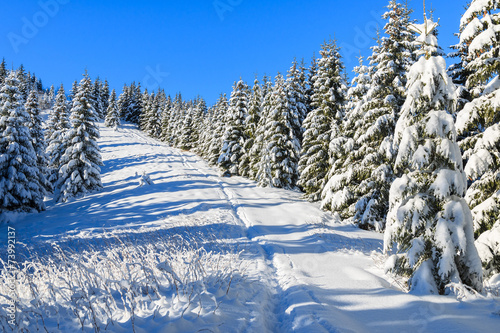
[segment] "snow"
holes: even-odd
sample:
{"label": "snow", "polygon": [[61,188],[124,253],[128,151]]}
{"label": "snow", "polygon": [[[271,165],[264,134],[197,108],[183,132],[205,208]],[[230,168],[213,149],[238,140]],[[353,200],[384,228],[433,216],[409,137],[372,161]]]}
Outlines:
{"label": "snow", "polygon": [[[38,313],[42,315],[50,332],[82,330],[72,310],[76,307],[88,316],[83,332],[92,332],[90,304],[94,306],[95,319],[102,332],[189,332],[202,331],[225,332],[363,332],[414,331],[491,332],[498,330],[499,316],[490,314],[499,309],[499,297],[492,295],[476,295],[460,300],[453,296],[420,295],[417,288],[411,295],[405,292],[404,281],[384,274],[383,234],[361,230],[320,210],[319,204],[302,201],[300,193],[273,188],[259,188],[254,182],[238,177],[223,178],[194,154],[172,148],[146,136],[128,123],[115,130],[100,124],[101,135],[99,142],[103,159],[102,176],[103,190],[66,203],[47,202],[47,212],[19,215],[8,225],[16,229],[18,259],[25,259],[38,274],[32,275],[32,283],[38,287],[38,298],[32,297],[27,280],[19,280],[20,308],[26,309],[24,327],[28,331],[44,330]],[[5,323],[6,284],[0,282],[0,322]],[[144,171],[155,185],[138,187],[138,178]],[[423,279],[433,274],[422,265],[418,276]],[[106,313],[105,300],[113,310],[110,321]],[[50,297],[50,286],[56,289],[57,299]],[[73,284],[73,288],[62,288],[65,280]],[[391,191],[407,186],[395,183]],[[0,253],[5,253],[6,244],[2,243]],[[0,228],[4,235],[7,227],[4,223]]]}

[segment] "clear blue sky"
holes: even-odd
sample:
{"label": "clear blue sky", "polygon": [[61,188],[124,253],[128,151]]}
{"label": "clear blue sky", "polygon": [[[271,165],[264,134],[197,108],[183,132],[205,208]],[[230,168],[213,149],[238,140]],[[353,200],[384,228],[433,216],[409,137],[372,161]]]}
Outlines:
{"label": "clear blue sky", "polygon": [[[111,87],[120,91],[124,83],[140,81],[150,88],[163,87],[169,95],[181,91],[186,99],[200,94],[210,103],[214,103],[220,92],[230,93],[233,82],[241,77],[251,84],[255,74],[275,76],[278,71],[286,72],[294,57],[303,58],[309,63],[314,51],[318,52],[323,41],[332,35],[343,48],[344,61],[349,71],[357,64],[356,55],[369,55],[369,47],[374,44],[376,26],[384,27],[380,18],[389,0],[352,0],[348,1],[328,0],[289,1],[281,0],[199,0],[181,1],[153,0],[136,1],[126,0],[12,0],[3,2],[0,14],[0,55],[16,68],[22,63],[43,80],[44,86],[63,83],[68,90],[75,79],[79,80],[86,67],[93,78],[98,75],[109,80]],[[459,20],[467,0],[427,2],[427,7],[435,10],[435,16],[440,18],[440,45],[445,48],[457,41],[453,34],[458,31]],[[422,19],[422,0],[409,1],[415,18]]]}

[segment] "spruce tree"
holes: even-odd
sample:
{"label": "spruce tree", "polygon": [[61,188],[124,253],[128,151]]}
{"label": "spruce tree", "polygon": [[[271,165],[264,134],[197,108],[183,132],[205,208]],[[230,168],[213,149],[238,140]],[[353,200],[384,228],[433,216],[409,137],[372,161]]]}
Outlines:
{"label": "spruce tree", "polygon": [[[109,108],[110,95],[109,84],[107,80],[105,80],[103,85],[102,86],[100,91],[102,106],[103,109],[106,113],[107,115],[108,106]],[[116,103],[116,98],[115,101]]]}
{"label": "spruce tree", "polygon": [[271,175],[263,175],[262,172],[265,169],[259,168],[263,158],[268,155],[265,149],[267,149],[265,139],[265,123],[270,111],[270,101],[272,94],[272,81],[266,76],[264,76],[261,92],[262,98],[261,96],[260,117],[259,122],[255,130],[255,138],[249,153],[250,160],[249,173],[250,178],[259,182],[263,179],[270,179]]}
{"label": "spruce tree", "polygon": [[343,76],[344,67],[341,60],[339,49],[334,41],[330,40],[322,45],[321,57],[318,61],[318,69],[313,89],[312,104],[314,108],[307,116],[303,125],[305,130],[299,167],[300,178],[298,183],[305,193],[305,197],[312,202],[321,199],[321,193],[327,181],[327,174],[331,167],[329,144],[338,126],[344,115],[344,105],[346,87]]}
{"label": "spruce tree", "polygon": [[37,167],[39,171],[39,181],[47,193],[53,191],[52,183],[47,179],[48,171],[48,158],[46,152],[47,147],[42,126],[43,121],[42,120],[38,99],[38,93],[33,89],[28,96],[28,99],[25,105],[26,111],[29,117],[28,127],[30,131],[30,136],[32,141],[32,145],[37,159]]}
{"label": "spruce tree", "polygon": [[469,103],[465,104],[457,116],[456,125],[460,140],[459,144],[463,152],[463,158],[466,162],[465,169],[470,185],[466,194],[466,200],[472,210],[475,234],[478,239],[477,244],[481,250],[480,254],[487,276],[500,271],[500,253],[498,233],[500,222],[500,149],[500,116],[497,110],[500,106],[500,61],[498,57],[500,50],[500,2],[495,0],[489,1],[475,0],[471,2],[461,20],[459,49],[461,58],[463,80],[467,89],[471,94]]}
{"label": "spruce tree", "polygon": [[252,149],[255,141],[257,129],[258,128],[261,116],[261,111],[262,101],[261,88],[258,80],[256,77],[254,83],[249,103],[248,115],[245,121],[245,142],[243,146],[244,152],[239,167],[241,176],[253,179],[255,178],[255,173],[251,166],[252,156]]}
{"label": "spruce tree", "polygon": [[223,145],[223,136],[225,129],[225,120],[227,112],[229,107],[227,98],[225,94],[221,94],[215,106],[214,105],[213,118],[214,128],[210,140],[208,148],[207,160],[210,165],[216,165],[221,154],[222,149]]}
{"label": "spruce tree", "polygon": [[13,70],[7,77],[0,89],[0,131],[2,135],[0,139],[0,211],[29,212],[45,210],[44,200],[45,192],[43,179],[37,163],[37,158],[29,128],[30,118],[23,105],[23,99],[20,89],[19,75]]}
{"label": "spruce tree", "polygon": [[64,154],[61,158],[61,166],[59,170],[59,178],[58,186],[59,192],[58,201],[65,202],[71,198],[82,196],[90,192],[101,189],[102,185],[100,175],[100,166],[103,165],[99,148],[97,142],[99,135],[98,127],[96,126],[97,116],[92,104],[92,84],[87,72],[81,81],[72,104],[71,115],[71,128],[64,137],[69,142]]}
{"label": "spruce tree", "polygon": [[296,130],[300,128],[299,120],[300,114],[296,104],[295,95],[288,92],[286,83],[282,75],[279,73],[275,79],[275,85],[271,94],[270,103],[270,111],[265,119],[264,128],[264,140],[266,148],[258,166],[259,184],[262,186],[269,186],[290,189],[294,188],[298,179],[298,163],[300,155],[300,142],[297,136],[301,134]]}
{"label": "spruce tree", "polygon": [[0,64],[0,87],[4,83],[7,76],[8,75],[6,65],[5,58],[3,58],[2,62]]}
{"label": "spruce tree", "polygon": [[337,152],[336,160],[330,172],[329,183],[324,189],[322,207],[340,214],[343,219],[351,219],[363,228],[383,231],[388,207],[389,190],[394,177],[392,170],[395,154],[392,144],[395,124],[399,116],[401,108],[405,100],[406,73],[413,62],[413,46],[414,36],[409,29],[411,11],[405,6],[390,0],[387,11],[382,17],[388,21],[384,27],[386,36],[378,38],[377,45],[373,47],[370,59],[370,68],[358,68],[362,73],[358,73],[359,80],[370,80],[369,86],[362,84],[357,89],[362,91],[352,93],[359,94],[355,98],[338,139],[332,143],[332,150]]}
{"label": "spruce tree", "polygon": [[119,114],[116,97],[116,93],[115,89],[113,89],[107,103],[108,107],[107,108],[107,113],[105,121],[105,126],[109,127],[116,128],[121,125],[120,124],[120,119]]}
{"label": "spruce tree", "polygon": [[47,150],[50,172],[49,179],[52,184],[56,184],[59,177],[59,171],[61,164],[61,157],[64,153],[68,144],[65,136],[71,126],[69,119],[69,110],[63,85],[61,84],[56,97],[53,109],[50,115],[48,127],[46,131],[46,136],[48,145]]}
{"label": "spruce tree", "polygon": [[248,86],[241,80],[234,84],[232,95],[231,95],[230,104],[226,119],[226,126],[223,139],[223,147],[218,162],[219,166],[225,171],[233,175],[239,175],[239,165],[244,152],[243,147],[246,138],[244,133],[245,121],[248,111]]}
{"label": "spruce tree", "polygon": [[396,273],[409,277],[408,283],[410,290],[420,293],[436,293],[443,294],[449,291],[448,283],[462,283],[478,291],[482,291],[482,267],[475,247],[471,211],[463,198],[466,188],[466,180],[463,170],[460,150],[456,142],[456,133],[452,113],[455,105],[454,94],[456,88],[446,71],[446,62],[438,53],[437,39],[433,32],[438,24],[426,19],[424,14],[424,24],[412,25],[412,29],[421,35],[416,39],[421,45],[418,61],[412,66],[408,74],[407,97],[403,106],[401,116],[396,125],[394,145],[399,147],[394,167],[398,177],[391,186],[389,202],[390,206],[384,240],[384,249],[392,253],[386,267]]}

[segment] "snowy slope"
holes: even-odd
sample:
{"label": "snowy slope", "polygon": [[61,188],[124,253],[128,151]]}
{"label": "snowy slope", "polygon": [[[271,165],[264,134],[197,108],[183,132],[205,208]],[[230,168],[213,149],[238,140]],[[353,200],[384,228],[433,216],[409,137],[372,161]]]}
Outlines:
{"label": "snowy slope", "polygon": [[[87,295],[102,295],[95,300],[111,299],[113,313],[93,317],[98,326],[112,332],[195,332],[201,330],[220,332],[402,332],[436,331],[443,332],[496,332],[500,324],[500,298],[493,296],[421,296],[407,294],[399,288],[401,282],[384,275],[381,262],[382,234],[364,231],[335,220],[331,215],[320,210],[318,205],[301,200],[301,194],[289,191],[257,187],[255,183],[239,177],[223,178],[194,154],[174,149],[148,137],[130,125],[125,125],[116,131],[102,126],[100,143],[104,164],[102,175],[104,188],[101,192],[64,204],[47,203],[48,211],[20,217],[9,226],[15,226],[18,244],[16,249],[19,259],[31,256],[29,262],[44,262],[60,249],[84,262],[70,261],[95,279],[112,285],[109,298],[105,298],[106,287],[100,286]],[[31,319],[23,324],[32,331],[44,324],[51,332],[80,329],[78,320],[53,319],[58,315],[78,305],[73,294],[61,294],[59,301],[67,307],[50,304],[48,295],[30,301],[30,289],[25,286],[17,292],[26,309],[43,306],[47,310],[44,322]],[[145,282],[146,267],[158,280],[157,292],[137,295],[134,285]],[[101,264],[106,260],[124,261],[130,276],[118,278],[120,271],[112,271]],[[37,278],[40,296],[50,282],[48,270]],[[186,292],[176,292],[169,279],[179,281]],[[0,286],[0,303],[4,304],[6,289]],[[86,331],[93,332],[90,318],[84,325]],[[139,304],[131,316],[131,303]],[[132,267],[142,264],[144,273]],[[1,233],[6,235],[6,225],[1,225]],[[152,184],[143,181],[149,177]],[[1,253],[7,252],[2,244]]]}

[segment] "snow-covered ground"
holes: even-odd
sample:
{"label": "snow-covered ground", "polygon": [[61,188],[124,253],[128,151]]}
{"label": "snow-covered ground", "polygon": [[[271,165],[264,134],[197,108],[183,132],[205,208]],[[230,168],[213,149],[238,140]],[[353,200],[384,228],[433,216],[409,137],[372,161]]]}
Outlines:
{"label": "snow-covered ground", "polygon": [[[131,125],[124,125],[116,131],[102,126],[100,144],[105,165],[102,169],[103,191],[66,203],[48,203],[48,211],[19,217],[8,225],[16,230],[16,257],[25,263],[15,275],[18,306],[16,328],[68,332],[82,329],[91,333],[95,327],[113,332],[344,332],[496,332],[500,326],[500,299],[497,292],[482,295],[426,296],[407,294],[402,288],[402,281],[383,275],[382,234],[364,231],[335,219],[319,209],[319,205],[302,201],[300,193],[275,189],[257,187],[254,182],[239,177],[223,178],[196,155],[169,147],[146,136]],[[8,272],[4,269],[1,276],[0,291],[0,327],[8,331]],[[1,258],[5,261],[7,249],[2,241]],[[0,235],[7,235],[7,224],[0,226]]]}

